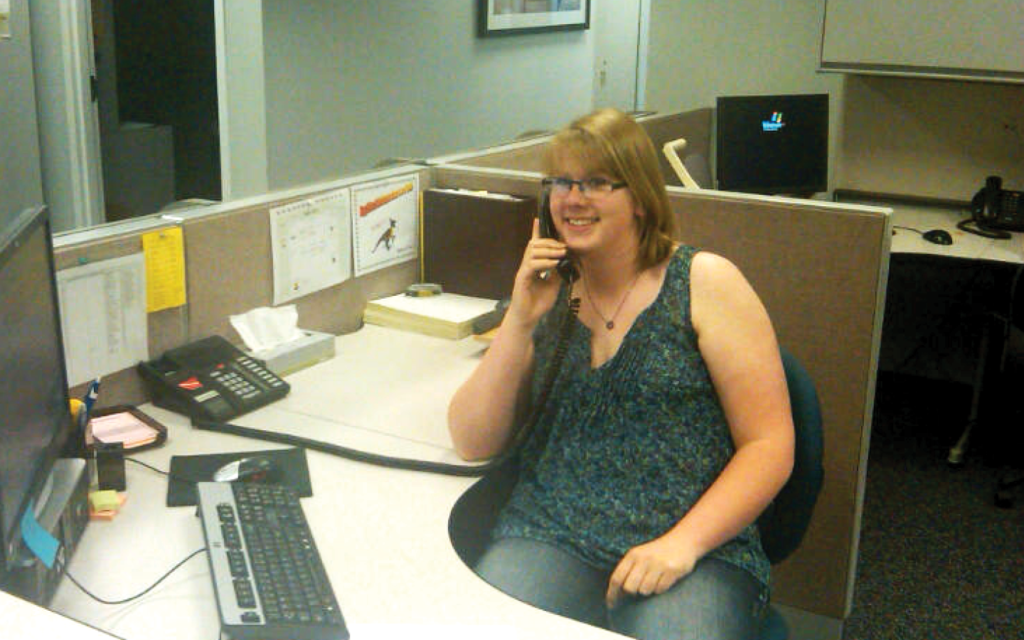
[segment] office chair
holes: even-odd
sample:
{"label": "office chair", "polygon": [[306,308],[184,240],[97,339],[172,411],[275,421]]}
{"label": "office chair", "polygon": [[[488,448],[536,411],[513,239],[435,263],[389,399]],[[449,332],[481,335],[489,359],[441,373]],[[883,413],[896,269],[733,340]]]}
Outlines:
{"label": "office chair", "polygon": [[[1019,299],[1017,294],[1019,282],[1024,271],[1023,265],[1016,270],[1011,286],[1009,314],[1006,320],[1002,344],[1002,355],[999,365],[996,399],[1001,411],[997,414],[1009,442],[1014,442],[1015,437],[1009,430],[1018,430],[1024,415],[1017,393],[1024,378],[1024,328],[1020,327],[1022,314],[1018,307],[1024,305],[1024,299]],[[994,496],[995,505],[1002,508],[1011,508],[1015,501],[1015,490],[1024,485],[1024,469],[1021,464],[1024,453],[1018,444],[1000,449],[1000,469],[997,475]]]}
{"label": "office chair", "polygon": [[[786,376],[795,431],[794,466],[790,478],[773,501],[758,519],[762,546],[770,562],[774,565],[783,561],[797,549],[807,529],[823,480],[823,443],[822,418],[818,396],[811,377],[798,360],[785,349],[780,349]],[[784,640],[789,637],[789,629],[777,608],[769,605],[758,640]]]}
{"label": "office chair", "polygon": [[[1019,446],[1012,445],[1015,436],[1010,430],[1019,430],[1024,417],[1024,409],[1019,400],[1018,390],[1024,381],[1024,319],[1024,295],[1019,295],[1020,282],[1024,273],[1024,265],[1019,265],[1013,273],[1006,308],[995,307],[985,315],[968,425],[950,453],[949,463],[962,464],[973,426],[984,416],[985,427],[993,428],[1002,427],[1006,444],[998,439],[1001,434],[993,432],[986,434],[993,443],[988,444],[989,454],[998,468],[993,495],[995,505],[1002,508],[1011,508],[1015,500],[1015,490],[1024,484],[1024,470],[1021,466],[1024,453]],[[987,363],[991,356],[997,358],[991,372]],[[982,404],[987,409],[982,417]]]}
{"label": "office chair", "polygon": [[[794,466],[790,478],[775,499],[758,519],[762,545],[771,564],[778,564],[798,548],[809,523],[823,479],[823,450],[822,419],[818,397],[812,380],[799,361],[783,348],[781,354],[786,375],[795,430]],[[474,567],[488,545],[490,532],[501,509],[510,496],[516,480],[517,464],[504,465],[475,483],[458,499],[451,512],[449,520],[449,535],[456,552],[469,567]],[[769,605],[758,640],[783,640],[789,637],[789,629],[778,610]]]}

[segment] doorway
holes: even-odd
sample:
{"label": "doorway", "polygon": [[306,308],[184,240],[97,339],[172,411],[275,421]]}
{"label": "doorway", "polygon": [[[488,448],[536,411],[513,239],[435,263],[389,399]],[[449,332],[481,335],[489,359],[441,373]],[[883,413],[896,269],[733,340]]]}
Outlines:
{"label": "doorway", "polygon": [[92,15],[105,211],[106,222],[151,214],[182,200],[220,201],[222,197],[214,16],[214,0],[200,0],[184,3],[169,3],[158,0],[92,0]]}
{"label": "doorway", "polygon": [[645,5],[649,4],[649,0],[617,0],[601,3],[592,9],[592,28],[594,32],[594,61],[593,108],[613,107],[629,112],[642,108],[643,99],[638,81],[642,76],[641,69],[646,57],[641,57],[641,38]]}

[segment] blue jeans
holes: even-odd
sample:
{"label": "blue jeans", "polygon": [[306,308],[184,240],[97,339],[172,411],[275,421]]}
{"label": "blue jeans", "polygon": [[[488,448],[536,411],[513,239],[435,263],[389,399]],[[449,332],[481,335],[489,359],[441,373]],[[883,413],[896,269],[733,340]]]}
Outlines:
{"label": "blue jeans", "polygon": [[740,568],[715,558],[706,558],[698,562],[693,572],[680,580],[663,594],[650,596],[624,596],[613,610],[606,609],[605,598],[610,573],[599,570],[551,544],[520,538],[496,540],[477,563],[475,570],[482,578],[500,590],[524,602],[557,614],[643,640],[693,639],[708,640],[751,640],[757,637],[767,600],[767,591],[755,577]]}

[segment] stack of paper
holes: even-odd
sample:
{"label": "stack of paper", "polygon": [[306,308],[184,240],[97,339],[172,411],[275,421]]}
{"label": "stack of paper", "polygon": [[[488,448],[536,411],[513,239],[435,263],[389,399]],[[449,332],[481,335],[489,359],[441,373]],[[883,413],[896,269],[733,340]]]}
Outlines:
{"label": "stack of paper", "polygon": [[103,443],[109,443],[121,442],[125,450],[151,443],[157,439],[158,433],[151,427],[127,411],[93,418],[90,423],[93,438]]}
{"label": "stack of paper", "polygon": [[422,297],[401,294],[368,302],[363,317],[366,323],[384,326],[452,339],[461,339],[471,334],[473,322],[479,318],[493,311],[496,305],[496,300],[446,293]]}

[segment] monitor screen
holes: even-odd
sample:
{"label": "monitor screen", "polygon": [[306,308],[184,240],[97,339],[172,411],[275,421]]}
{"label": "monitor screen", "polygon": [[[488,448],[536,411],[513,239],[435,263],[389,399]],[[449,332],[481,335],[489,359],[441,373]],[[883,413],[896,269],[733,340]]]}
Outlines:
{"label": "monitor screen", "polygon": [[0,391],[3,404],[0,420],[0,522],[3,543],[1,569],[10,561],[20,537],[19,523],[23,511],[45,486],[54,461],[60,454],[72,430],[49,225],[45,207],[22,213],[9,230],[0,235]]}
{"label": "monitor screen", "polygon": [[828,94],[752,96],[719,97],[717,101],[716,170],[718,189],[767,194],[787,194],[803,196],[827,190],[828,156]]}

